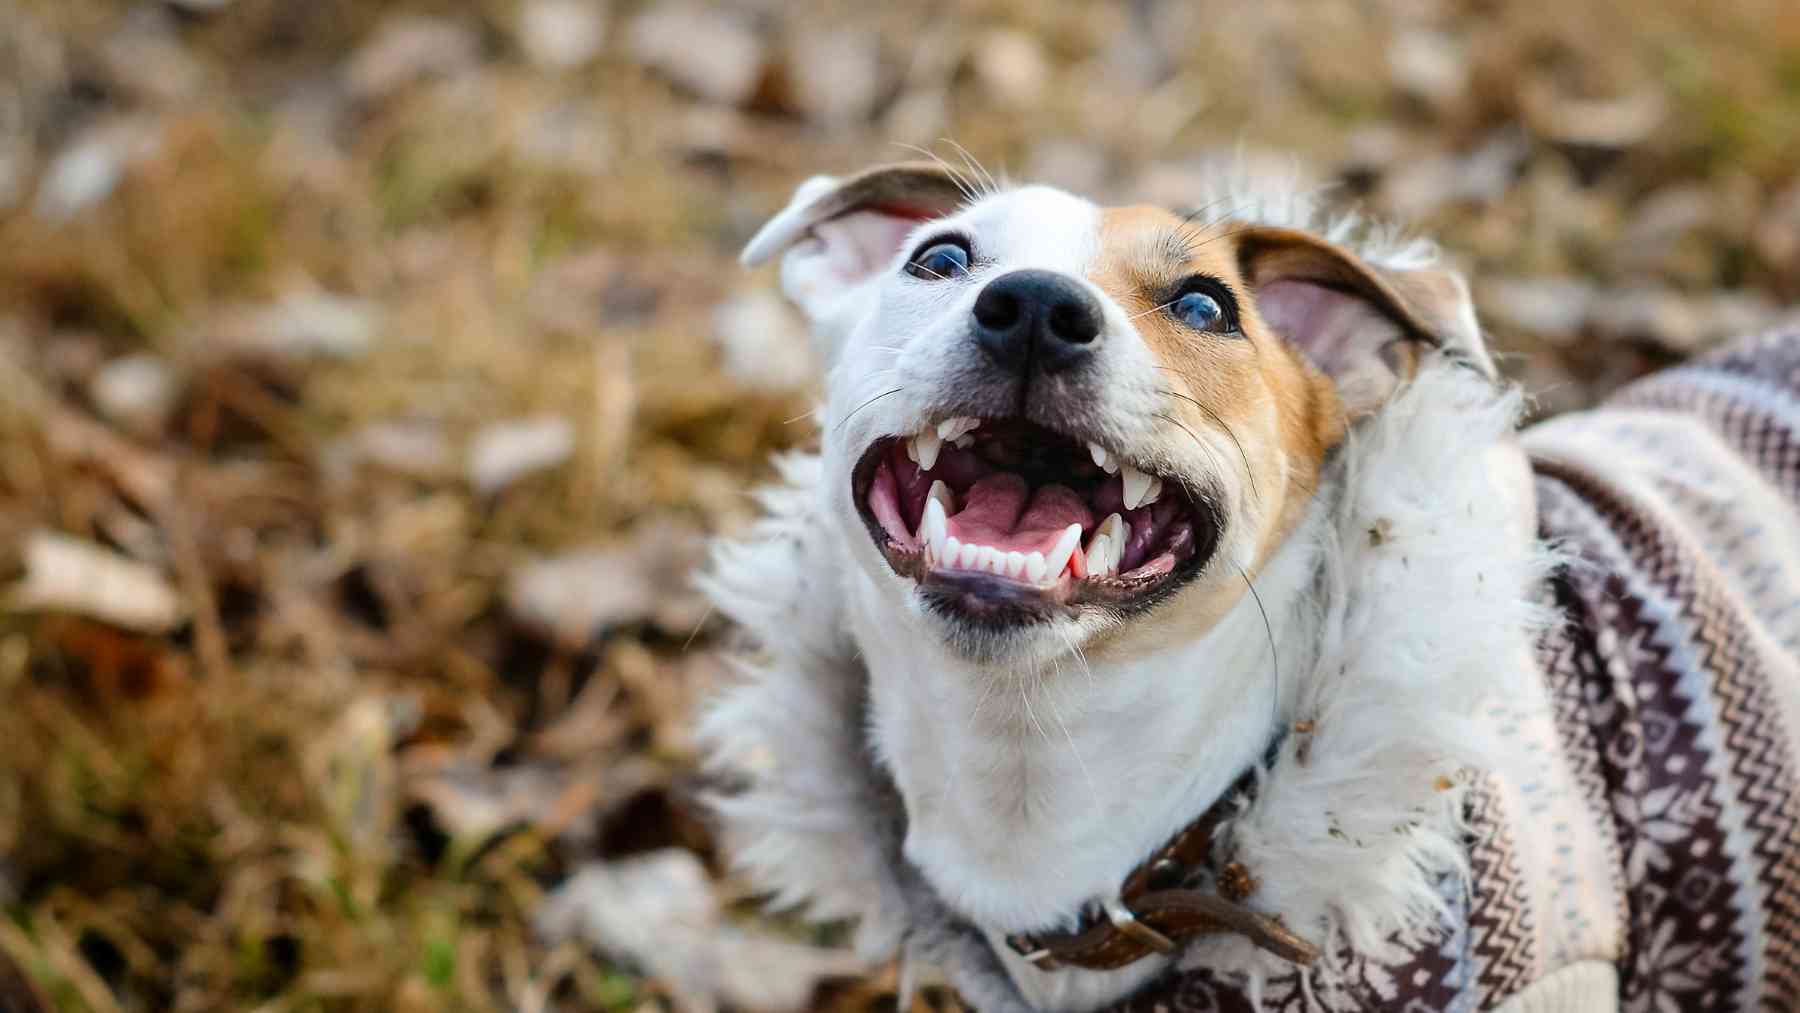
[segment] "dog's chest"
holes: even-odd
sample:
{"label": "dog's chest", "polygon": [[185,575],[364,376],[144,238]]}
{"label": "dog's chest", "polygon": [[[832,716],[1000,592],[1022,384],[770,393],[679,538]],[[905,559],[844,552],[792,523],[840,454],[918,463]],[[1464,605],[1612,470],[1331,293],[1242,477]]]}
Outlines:
{"label": "dog's chest", "polygon": [[[1182,688],[1177,676],[1192,659],[1159,656],[1122,664],[1069,659],[1035,672],[980,672],[925,647],[877,607],[852,607],[853,622],[870,673],[872,743],[906,803],[905,854],[947,903],[985,931],[1014,932],[1065,926],[1091,900],[1111,896],[1135,864],[1205,808],[1262,747],[1272,704],[1248,679],[1217,678],[1204,692]],[[1251,715],[1221,734],[1213,708],[1234,695]]]}

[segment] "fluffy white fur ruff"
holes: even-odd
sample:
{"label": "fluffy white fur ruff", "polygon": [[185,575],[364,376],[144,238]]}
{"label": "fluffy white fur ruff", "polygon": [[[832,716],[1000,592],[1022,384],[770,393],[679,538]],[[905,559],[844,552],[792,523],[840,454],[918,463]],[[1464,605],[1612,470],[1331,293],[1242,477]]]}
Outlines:
{"label": "fluffy white fur ruff", "polygon": [[[1381,960],[1387,947],[1435,933],[1449,912],[1446,890],[1466,888],[1468,870],[1462,814],[1473,774],[1491,765],[1500,741],[1478,715],[1482,700],[1516,693],[1536,672],[1530,646],[1547,617],[1531,594],[1556,560],[1530,533],[1531,519],[1516,492],[1497,483],[1493,457],[1507,448],[1521,406],[1517,392],[1495,393],[1471,371],[1441,365],[1426,370],[1382,411],[1353,430],[1330,479],[1337,492],[1320,560],[1312,659],[1291,718],[1314,729],[1291,734],[1247,807],[1229,826],[1230,846],[1261,883],[1251,902],[1324,944],[1322,983],[1351,959]],[[1242,969],[1256,986],[1286,966],[1235,938],[1217,938],[1190,949],[1181,964]]]}
{"label": "fluffy white fur ruff", "polygon": [[[1533,674],[1529,646],[1542,618],[1531,593],[1553,560],[1521,527],[1519,498],[1495,484],[1491,457],[1510,440],[1521,402],[1471,370],[1435,361],[1376,414],[1360,423],[1334,459],[1320,504],[1328,519],[1318,552],[1318,583],[1303,599],[1268,606],[1301,610],[1303,638],[1280,645],[1284,679],[1299,679],[1290,720],[1312,722],[1311,731],[1289,735],[1250,803],[1228,826],[1229,846],[1261,884],[1249,902],[1325,945],[1324,985],[1347,960],[1381,960],[1389,943],[1435,933],[1448,913],[1446,890],[1468,881],[1461,815],[1471,772],[1487,765],[1496,741],[1477,717],[1482,698],[1509,693]],[[701,723],[715,772],[732,778],[738,790],[718,801],[727,851],[742,873],[784,905],[805,905],[816,919],[856,919],[858,949],[871,960],[890,955],[903,940],[933,940],[923,957],[965,965],[947,968],[960,988],[985,995],[984,1008],[1013,1006],[993,961],[936,919],[949,920],[899,856],[902,806],[867,748],[865,676],[843,622],[841,572],[849,557],[826,517],[818,459],[800,454],[780,462],[785,485],[762,494],[769,515],[746,540],[718,546],[706,587],[717,607],[752,639],[737,683],[717,698]],[[1243,977],[1253,993],[1287,966],[1235,937],[1218,937],[1188,949],[1181,962]]]}

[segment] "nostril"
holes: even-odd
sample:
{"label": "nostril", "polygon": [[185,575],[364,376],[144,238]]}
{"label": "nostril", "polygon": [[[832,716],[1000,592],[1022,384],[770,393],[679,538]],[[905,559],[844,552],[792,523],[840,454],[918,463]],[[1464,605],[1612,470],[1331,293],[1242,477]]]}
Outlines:
{"label": "nostril", "polygon": [[1012,372],[1037,371],[1045,374],[1068,369],[1091,360],[1102,331],[1103,305],[1075,279],[1049,270],[1027,269],[1010,272],[988,283],[977,296],[972,307],[972,337],[992,362]]}
{"label": "nostril", "polygon": [[1009,330],[1018,324],[1023,313],[1019,299],[1010,292],[1001,287],[990,285],[978,296],[973,308],[973,316],[982,327],[994,330]]}
{"label": "nostril", "polygon": [[1088,302],[1064,301],[1054,306],[1049,316],[1048,325],[1053,336],[1065,342],[1073,344],[1086,344],[1092,342],[1100,332],[1100,321]]}

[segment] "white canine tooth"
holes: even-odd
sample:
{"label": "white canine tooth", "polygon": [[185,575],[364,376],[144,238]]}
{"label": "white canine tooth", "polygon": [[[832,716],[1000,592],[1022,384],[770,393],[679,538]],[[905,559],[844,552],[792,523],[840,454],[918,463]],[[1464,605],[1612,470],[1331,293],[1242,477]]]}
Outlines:
{"label": "white canine tooth", "polygon": [[1096,466],[1105,469],[1109,458],[1108,452],[1102,447],[1096,443],[1089,441],[1087,445],[1092,459]]}
{"label": "white canine tooth", "polygon": [[942,441],[935,431],[927,430],[916,435],[913,439],[916,449],[916,461],[922,470],[928,472],[935,466],[941,447]]}
{"label": "white canine tooth", "polygon": [[968,417],[954,417],[940,422],[937,428],[937,433],[942,440],[955,443],[979,426],[979,419]]}
{"label": "white canine tooth", "polygon": [[1158,501],[1163,487],[1162,480],[1158,477],[1152,477],[1149,488],[1141,501],[1140,505],[1151,505]]}
{"label": "white canine tooth", "polygon": [[1086,555],[1088,573],[1092,576],[1102,576],[1114,573],[1122,556],[1129,534],[1129,527],[1120,514],[1114,513],[1108,515],[1098,527],[1089,544]]}
{"label": "white canine tooth", "polygon": [[1024,573],[1027,580],[1035,584],[1041,584],[1046,577],[1047,567],[1046,559],[1042,553],[1035,551],[1025,556]]}
{"label": "white canine tooth", "polygon": [[1023,575],[1026,564],[1026,555],[1015,550],[1006,554],[1005,561],[1005,572],[1007,577],[1018,578]]}
{"label": "white canine tooth", "polygon": [[1121,514],[1111,513],[1103,520],[1097,529],[1098,533],[1106,534],[1116,547],[1123,547],[1127,540],[1130,532],[1130,527]]}
{"label": "white canine tooth", "polygon": [[927,547],[928,558],[942,560],[947,539],[947,515],[943,500],[938,497],[938,487],[944,484],[940,482],[934,484],[925,504],[921,525],[921,539]]}
{"label": "white canine tooth", "polygon": [[1046,576],[1053,580],[1060,579],[1081,539],[1082,527],[1079,523],[1072,523],[1063,533],[1053,547],[1046,558]]}
{"label": "white canine tooth", "polygon": [[1136,509],[1144,503],[1152,480],[1150,476],[1126,464],[1122,469],[1123,501],[1126,509]]}
{"label": "white canine tooth", "polygon": [[1105,534],[1096,534],[1089,542],[1085,556],[1088,575],[1091,577],[1108,575],[1111,571],[1110,562],[1110,542]]}
{"label": "white canine tooth", "polygon": [[946,518],[955,511],[953,495],[946,483],[941,480],[935,480],[928,492],[928,499],[937,501],[942,505]]}

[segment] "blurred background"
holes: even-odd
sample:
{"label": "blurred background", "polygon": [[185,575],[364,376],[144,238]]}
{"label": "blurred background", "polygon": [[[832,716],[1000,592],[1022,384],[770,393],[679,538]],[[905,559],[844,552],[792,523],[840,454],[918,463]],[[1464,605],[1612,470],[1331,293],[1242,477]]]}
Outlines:
{"label": "blurred background", "polygon": [[830,946],[840,937],[762,915],[722,870],[697,807],[688,710],[723,675],[721,631],[684,581],[707,535],[744,525],[769,452],[814,441],[809,347],[768,272],[743,273],[734,252],[805,175],[936,153],[1107,198],[1181,203],[1222,154],[1303,176],[1341,200],[1436,235],[1469,274],[1494,343],[1545,414],[1581,408],[1639,374],[1783,317],[1800,297],[1800,6],[1789,0],[1405,0],[1050,4],[1024,1],[670,3],[623,0],[0,0],[0,1010],[601,1010],[892,1006],[893,969],[860,967]]}

